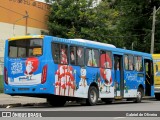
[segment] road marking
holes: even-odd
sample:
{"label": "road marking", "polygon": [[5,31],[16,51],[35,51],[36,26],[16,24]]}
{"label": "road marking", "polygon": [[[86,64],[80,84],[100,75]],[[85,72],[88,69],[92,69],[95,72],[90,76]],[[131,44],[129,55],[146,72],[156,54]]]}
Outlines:
{"label": "road marking", "polygon": [[127,117],[114,117],[116,118],[112,118],[115,119],[123,119]]}
{"label": "road marking", "polygon": [[8,106],[5,108],[10,108],[12,106]]}

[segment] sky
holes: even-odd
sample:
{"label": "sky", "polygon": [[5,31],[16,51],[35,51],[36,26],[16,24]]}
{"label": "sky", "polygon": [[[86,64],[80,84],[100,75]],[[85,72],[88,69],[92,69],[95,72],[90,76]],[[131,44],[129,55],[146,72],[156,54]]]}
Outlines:
{"label": "sky", "polygon": [[45,2],[45,0],[35,0],[41,2]]}

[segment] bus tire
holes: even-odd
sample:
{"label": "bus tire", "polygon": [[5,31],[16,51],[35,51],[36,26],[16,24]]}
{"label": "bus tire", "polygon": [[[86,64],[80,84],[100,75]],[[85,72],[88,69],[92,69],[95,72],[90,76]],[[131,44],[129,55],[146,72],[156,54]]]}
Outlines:
{"label": "bus tire", "polygon": [[56,107],[60,107],[65,105],[66,101],[67,100],[61,97],[53,97],[51,98],[47,98],[47,103],[52,106]]}
{"label": "bus tire", "polygon": [[156,93],[155,96],[156,100],[160,100],[160,93]]}
{"label": "bus tire", "polygon": [[91,86],[89,89],[88,94],[88,99],[86,99],[86,105],[92,106],[97,104],[98,100],[98,91],[96,87],[95,86]]}
{"label": "bus tire", "polygon": [[140,103],[142,100],[143,92],[142,88],[138,88],[137,93],[137,98],[133,101],[136,103]]}

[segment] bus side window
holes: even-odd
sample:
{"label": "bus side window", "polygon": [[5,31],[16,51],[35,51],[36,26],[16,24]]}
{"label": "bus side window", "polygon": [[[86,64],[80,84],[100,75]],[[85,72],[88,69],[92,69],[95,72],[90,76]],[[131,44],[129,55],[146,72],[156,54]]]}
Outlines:
{"label": "bus side window", "polygon": [[29,56],[33,56],[33,49],[29,49],[28,57]]}
{"label": "bus side window", "polygon": [[9,48],[9,56],[15,58],[13,57],[17,57],[18,49],[17,47],[11,46]]}
{"label": "bus side window", "polygon": [[129,70],[134,70],[134,66],[133,62],[134,64],[134,59],[133,55],[129,55],[128,57],[129,59],[128,63],[129,61]]}
{"label": "bus side window", "polygon": [[52,56],[54,60],[54,62],[58,64],[60,60],[60,45],[56,43],[52,43]]}
{"label": "bus side window", "polygon": [[19,47],[18,50],[18,57],[26,57],[26,48],[23,48]]}
{"label": "bus side window", "polygon": [[68,50],[68,46],[63,44],[61,44],[60,53],[60,64],[68,64],[68,54],[67,56]]}
{"label": "bus side window", "polygon": [[75,62],[76,58],[76,47],[75,46],[71,46],[70,49],[70,63],[74,65],[76,65],[76,60]]}
{"label": "bus side window", "polygon": [[92,62],[92,60],[91,51],[90,53],[91,49],[86,49],[85,53],[86,51],[86,55],[85,60],[86,58],[85,62],[87,66],[91,66]]}
{"label": "bus side window", "polygon": [[125,70],[129,70],[129,66],[128,55],[125,55],[124,58],[124,62]]}
{"label": "bus side window", "polygon": [[105,64],[106,60],[105,51],[101,51],[100,54],[100,66],[101,68],[105,68]]}
{"label": "bus side window", "polygon": [[100,60],[100,65],[101,67],[106,69],[107,68],[112,68],[112,63],[111,56],[111,52],[105,51],[101,51]]}
{"label": "bus side window", "polygon": [[143,70],[142,61],[142,57],[138,56],[136,56],[134,57],[135,61],[135,70],[138,71],[142,71]]}
{"label": "bus side window", "polygon": [[99,65],[99,55],[98,50],[90,49],[86,49],[86,55],[87,53],[86,62],[87,66],[89,66],[98,67]]}
{"label": "bus side window", "polygon": [[77,65],[81,65],[80,66],[84,65],[84,48],[80,47],[77,47],[76,58]]}
{"label": "bus side window", "polygon": [[95,67],[99,67],[99,51],[97,50],[93,50],[92,54],[93,58],[92,56],[93,60],[94,64],[95,62]]}

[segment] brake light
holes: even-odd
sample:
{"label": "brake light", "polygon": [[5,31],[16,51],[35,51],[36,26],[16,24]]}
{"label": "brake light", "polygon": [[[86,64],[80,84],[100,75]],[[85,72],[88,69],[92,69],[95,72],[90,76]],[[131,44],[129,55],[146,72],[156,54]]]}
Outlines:
{"label": "brake light", "polygon": [[8,74],[7,69],[8,68],[4,67],[4,79],[6,84],[8,84]]}
{"label": "brake light", "polygon": [[46,81],[47,77],[47,66],[46,64],[43,68],[41,80],[41,82],[43,85]]}

